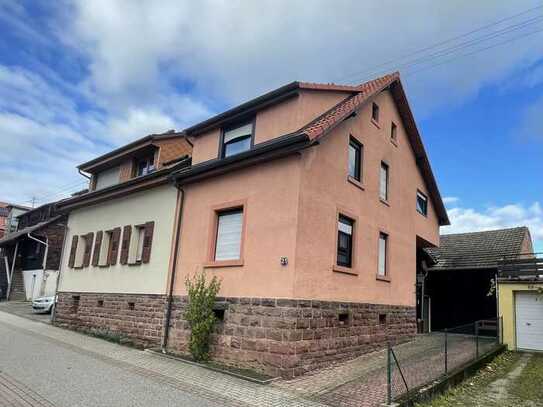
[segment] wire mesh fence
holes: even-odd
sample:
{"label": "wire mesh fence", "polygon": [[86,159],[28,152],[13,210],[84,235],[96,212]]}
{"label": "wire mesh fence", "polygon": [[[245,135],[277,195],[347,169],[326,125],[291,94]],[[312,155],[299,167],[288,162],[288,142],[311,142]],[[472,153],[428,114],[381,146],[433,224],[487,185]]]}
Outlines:
{"label": "wire mesh fence", "polygon": [[478,321],[427,335],[419,335],[411,342],[394,346],[389,346],[387,354],[387,402],[391,402],[411,390],[428,384],[495,349],[500,343],[500,325],[498,318]]}

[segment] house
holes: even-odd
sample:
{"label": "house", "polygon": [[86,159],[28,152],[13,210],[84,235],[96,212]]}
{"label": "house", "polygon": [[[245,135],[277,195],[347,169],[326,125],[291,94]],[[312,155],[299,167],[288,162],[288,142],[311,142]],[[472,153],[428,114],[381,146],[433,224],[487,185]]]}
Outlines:
{"label": "house", "polygon": [[1,212],[0,225],[2,225],[0,233],[2,233],[0,238],[4,236],[17,230],[18,217],[32,208],[26,206],[9,203],[0,203]]}
{"label": "house", "polygon": [[0,240],[5,234],[5,233],[8,215],[9,215],[9,211],[8,204],[3,202],[0,202]]}
{"label": "house", "polygon": [[60,202],[58,208],[69,213],[66,242],[58,291],[58,301],[54,319],[57,325],[83,330],[121,333],[136,344],[143,346],[152,346],[160,343],[167,288],[172,266],[170,256],[174,242],[175,220],[178,202],[178,191],[168,179],[168,175],[173,171],[190,164],[191,143],[181,133],[170,132],[150,135],[78,166],[79,171],[89,177],[89,191]]}
{"label": "house", "polygon": [[10,232],[0,242],[0,247],[6,285],[2,292],[2,298],[10,300],[29,300],[42,296],[53,295],[55,291],[65,230],[66,216],[57,211],[54,203],[49,203],[33,209],[19,210],[20,214],[15,217],[12,209],[9,218]]}
{"label": "house", "polygon": [[[531,236],[527,227],[512,228],[469,233],[442,235],[440,239],[440,247],[425,249],[435,262],[427,267],[419,285],[419,290],[424,289],[424,311],[419,304],[419,318],[425,320],[425,330],[440,330],[474,322],[478,320],[492,319],[497,317],[496,296],[492,290],[498,271],[498,264],[501,259],[533,252]],[[459,301],[458,293],[463,293]]]}
{"label": "house", "polygon": [[524,252],[517,255],[506,257],[498,263],[498,273],[497,294],[499,301],[498,309],[502,324],[502,340],[509,350],[543,351],[543,257],[541,253]]}
{"label": "house", "polygon": [[[289,378],[385,346],[387,339],[401,342],[416,334],[415,275],[425,255],[424,248],[439,245],[439,226],[448,224],[448,218],[398,73],[355,86],[293,82],[184,130],[179,136],[191,142],[191,165],[181,163],[164,169],[161,186],[134,191],[127,189],[146,182],[145,176],[117,184],[121,170],[114,169],[109,157],[116,156],[115,165],[122,167],[124,162],[134,163],[131,148],[139,149],[139,143],[80,166],[82,172],[92,173],[91,185],[103,187],[62,203],[61,208],[70,211],[66,254],[59,289],[58,323],[67,327],[112,330],[146,345],[159,344],[170,352],[186,352],[190,332],[182,314],[187,301],[184,280],[198,271],[217,276],[223,281],[215,311],[219,322],[213,345],[213,358],[227,363]],[[130,265],[138,226],[150,223],[163,229],[154,232],[149,266],[142,264]]]}

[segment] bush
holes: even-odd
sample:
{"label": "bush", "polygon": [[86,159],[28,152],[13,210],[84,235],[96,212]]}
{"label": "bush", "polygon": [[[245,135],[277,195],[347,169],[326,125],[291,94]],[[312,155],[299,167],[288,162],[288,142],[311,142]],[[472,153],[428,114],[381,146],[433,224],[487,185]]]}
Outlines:
{"label": "bush", "polygon": [[220,280],[215,275],[208,283],[203,272],[186,279],[185,283],[188,295],[188,305],[185,313],[185,317],[189,324],[191,330],[191,334],[189,342],[189,350],[195,361],[207,361],[209,358],[210,338],[215,322],[215,317],[213,309],[217,294],[220,288]]}

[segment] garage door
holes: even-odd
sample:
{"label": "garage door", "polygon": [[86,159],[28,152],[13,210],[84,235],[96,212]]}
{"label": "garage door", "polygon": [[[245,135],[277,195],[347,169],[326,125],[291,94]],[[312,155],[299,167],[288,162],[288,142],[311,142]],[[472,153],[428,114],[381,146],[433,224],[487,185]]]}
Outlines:
{"label": "garage door", "polygon": [[518,292],[515,297],[516,299],[516,323],[517,345],[518,349],[536,350],[543,351],[543,295],[533,292]]}

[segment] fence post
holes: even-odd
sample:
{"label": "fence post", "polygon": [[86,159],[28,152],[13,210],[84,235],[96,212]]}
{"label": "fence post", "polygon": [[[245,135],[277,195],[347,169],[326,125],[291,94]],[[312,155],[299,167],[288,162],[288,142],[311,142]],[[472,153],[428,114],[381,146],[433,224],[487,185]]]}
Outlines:
{"label": "fence post", "polygon": [[475,323],[475,325],[476,349],[476,359],[478,359],[479,355],[479,324],[477,320]]}
{"label": "fence post", "polygon": [[445,354],[445,374],[448,374],[448,341],[447,332],[447,328],[445,328],[444,331],[444,336]]}
{"label": "fence post", "polygon": [[390,342],[387,342],[387,404],[390,405],[392,401],[392,370],[391,351],[391,347]]}

